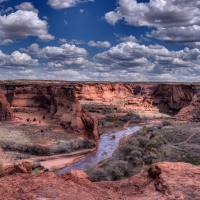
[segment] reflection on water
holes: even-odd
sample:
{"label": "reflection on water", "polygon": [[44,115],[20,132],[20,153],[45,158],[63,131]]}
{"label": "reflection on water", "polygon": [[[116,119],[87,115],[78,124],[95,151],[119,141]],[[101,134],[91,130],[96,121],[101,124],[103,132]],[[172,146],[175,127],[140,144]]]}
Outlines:
{"label": "reflection on water", "polygon": [[76,163],[73,164],[59,171],[58,170],[58,174],[63,174],[72,169],[77,170],[87,170],[89,167],[99,163],[99,162],[103,160],[111,157],[114,152],[117,148],[121,139],[141,129],[141,126],[134,126],[136,127],[131,127],[126,129],[126,130],[121,131],[111,134],[102,134],[99,140],[99,145],[97,150],[89,154],[85,157]]}

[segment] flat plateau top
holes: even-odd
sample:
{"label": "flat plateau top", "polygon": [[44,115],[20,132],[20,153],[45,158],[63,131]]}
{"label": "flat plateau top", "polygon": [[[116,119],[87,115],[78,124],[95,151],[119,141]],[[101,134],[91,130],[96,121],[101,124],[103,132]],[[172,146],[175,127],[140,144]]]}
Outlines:
{"label": "flat plateau top", "polygon": [[65,85],[73,84],[71,85],[78,84],[115,84],[119,83],[124,84],[153,84],[164,84],[181,85],[179,84],[188,85],[200,85],[200,82],[118,82],[100,81],[70,81],[52,80],[0,80],[0,85],[5,85],[3,84],[10,85],[27,85],[44,84],[52,84],[52,83],[56,85]]}

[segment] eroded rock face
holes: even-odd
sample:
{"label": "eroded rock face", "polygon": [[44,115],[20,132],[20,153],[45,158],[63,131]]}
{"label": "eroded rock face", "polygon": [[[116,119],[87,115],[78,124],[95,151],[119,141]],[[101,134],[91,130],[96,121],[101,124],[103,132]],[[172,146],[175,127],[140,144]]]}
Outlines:
{"label": "eroded rock face", "polygon": [[4,174],[5,176],[14,174],[19,173],[26,173],[31,174],[32,171],[33,161],[29,160],[20,160],[18,161],[13,164],[5,164],[4,167]]}
{"label": "eroded rock face", "polygon": [[10,106],[10,105],[7,100],[2,90],[0,88],[0,121],[11,121],[12,119],[12,112]]}
{"label": "eroded rock face", "polygon": [[37,110],[42,110],[46,111],[47,115],[53,120],[53,123],[61,125],[66,131],[70,132],[74,132],[92,139],[97,138],[98,134],[96,126],[99,126],[94,121],[90,114],[87,110],[83,109],[79,102],[76,98],[73,87],[65,85],[48,85],[50,84],[38,85],[39,84],[29,85],[24,84],[20,85],[16,85],[16,87],[13,85],[2,86],[7,97],[11,105],[6,101],[5,95],[0,99],[0,103],[3,102],[3,111],[0,106],[0,110],[4,119],[10,120],[9,116],[10,116],[11,111],[10,107],[13,109],[13,114],[17,113],[21,113],[19,120],[22,120],[22,118],[26,118],[26,113],[33,112],[37,112]]}
{"label": "eroded rock face", "polygon": [[127,106],[131,106],[135,107],[139,109],[143,109],[143,108],[147,110],[158,109],[162,112],[177,112],[181,109],[189,105],[193,97],[196,93],[196,89],[192,85],[180,84],[155,84],[151,83],[147,84],[127,83],[79,83],[75,84],[74,82],[75,91],[77,98],[82,102],[88,101],[93,103],[97,102],[110,104],[114,103],[119,105],[124,104]]}
{"label": "eroded rock face", "polygon": [[126,83],[76,83],[78,84],[72,83],[74,86],[76,95],[78,100],[82,101],[101,102],[99,103],[106,102],[116,103],[121,100],[126,100],[126,101],[130,100],[134,97],[145,96],[153,92],[154,91],[157,84],[146,84]]}
{"label": "eroded rock face", "polygon": [[51,87],[51,102],[50,113],[52,113],[53,117],[54,118],[59,120],[59,122],[66,130],[71,131],[79,132],[79,133],[87,135],[90,139],[95,137],[93,133],[95,128],[94,119],[93,119],[88,111],[82,108],[82,107],[76,98],[75,94],[73,89],[66,87]]}
{"label": "eroded rock face", "polygon": [[26,174],[18,174],[7,177],[0,178],[0,194],[6,199],[49,199],[47,198],[56,199],[68,199],[72,200],[83,199],[88,199],[93,200],[97,199],[102,200],[110,199],[145,200],[158,200],[156,199],[169,200],[175,199],[190,200],[199,199],[200,191],[200,181],[199,179],[200,167],[185,163],[176,163],[165,162],[161,163],[153,164],[150,168],[148,173],[139,174],[130,178],[114,182],[108,181],[92,183],[84,172],[80,171],[71,171],[63,175],[57,175],[51,172],[44,173],[38,176],[33,176]]}
{"label": "eroded rock face", "polygon": [[184,121],[190,121],[199,122],[200,120],[200,91],[198,91],[197,94],[194,95],[192,99],[192,100],[189,105],[181,109],[179,113],[175,116],[177,120]]}
{"label": "eroded rock face", "polygon": [[165,112],[172,110],[179,111],[180,109],[185,107],[189,105],[192,100],[193,97],[196,92],[192,86],[188,85],[182,85],[184,84],[179,85],[165,84],[159,84],[153,93],[148,98],[151,102],[154,105],[158,107],[160,111]]}

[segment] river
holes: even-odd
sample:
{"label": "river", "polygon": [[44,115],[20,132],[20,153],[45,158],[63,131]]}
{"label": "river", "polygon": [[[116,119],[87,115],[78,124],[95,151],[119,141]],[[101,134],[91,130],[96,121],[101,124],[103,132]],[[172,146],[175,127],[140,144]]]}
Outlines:
{"label": "river", "polygon": [[67,172],[72,169],[77,170],[86,170],[91,167],[103,160],[111,157],[119,145],[120,140],[125,137],[138,131],[143,127],[141,126],[137,126],[133,127],[130,127],[125,130],[119,131],[115,133],[109,134],[103,134],[100,136],[98,148],[97,150],[89,154],[85,157],[79,161],[63,169],[58,171],[57,174],[63,174]]}

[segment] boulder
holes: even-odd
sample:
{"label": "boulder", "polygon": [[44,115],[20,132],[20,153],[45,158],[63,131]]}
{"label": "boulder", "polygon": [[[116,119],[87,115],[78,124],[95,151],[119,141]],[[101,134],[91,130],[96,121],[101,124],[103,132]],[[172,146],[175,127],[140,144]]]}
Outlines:
{"label": "boulder", "polygon": [[31,174],[32,171],[33,161],[29,160],[20,160],[18,161],[13,164],[5,164],[4,167],[4,175],[11,175],[17,173],[26,173]]}

